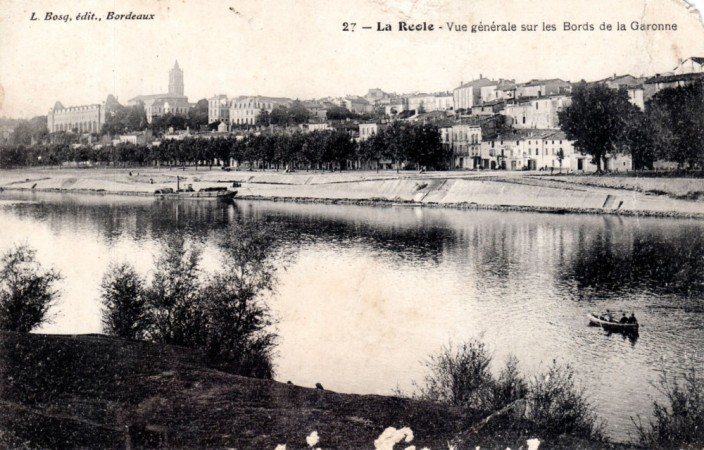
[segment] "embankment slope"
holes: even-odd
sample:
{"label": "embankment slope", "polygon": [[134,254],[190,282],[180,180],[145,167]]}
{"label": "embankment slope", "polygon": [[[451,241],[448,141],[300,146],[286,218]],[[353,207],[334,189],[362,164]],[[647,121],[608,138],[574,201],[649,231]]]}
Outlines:
{"label": "embankment slope", "polygon": [[[456,409],[426,402],[394,397],[343,394],[265,380],[247,378],[224,373],[210,367],[198,353],[184,348],[124,340],[98,335],[44,335],[0,332],[0,446],[11,448],[202,448],[272,449],[284,443],[288,449],[308,448],[305,437],[316,430],[320,437],[319,447],[327,449],[353,449],[372,448],[375,441],[386,427],[410,427],[414,432],[416,448],[446,449],[448,440],[487,413],[472,418]],[[486,428],[486,434],[476,436],[467,448],[497,448],[516,447],[525,442],[526,436],[509,435]],[[554,442],[545,442],[541,448],[628,448],[561,437]]]}

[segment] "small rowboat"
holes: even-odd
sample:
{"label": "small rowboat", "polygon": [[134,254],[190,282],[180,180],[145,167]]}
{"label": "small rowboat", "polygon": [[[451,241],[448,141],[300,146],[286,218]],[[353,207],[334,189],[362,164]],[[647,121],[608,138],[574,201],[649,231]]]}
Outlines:
{"label": "small rowboat", "polygon": [[591,313],[588,315],[590,326],[599,326],[605,330],[610,331],[614,331],[626,333],[638,333],[639,327],[639,323],[623,323],[605,320],[595,314]]}

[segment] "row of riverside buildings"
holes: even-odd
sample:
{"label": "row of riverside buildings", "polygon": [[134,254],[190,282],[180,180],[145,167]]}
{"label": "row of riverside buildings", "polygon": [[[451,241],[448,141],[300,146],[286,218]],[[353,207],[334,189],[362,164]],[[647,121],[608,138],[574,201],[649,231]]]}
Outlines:
{"label": "row of riverside buildings", "polygon": [[[596,169],[589,156],[580,154],[559,128],[558,113],[571,104],[572,83],[559,79],[532,80],[521,83],[506,79],[491,80],[480,75],[478,79],[462,83],[450,92],[397,94],[371,88],[365,96],[331,97],[301,102],[311,114],[310,122],[301,126],[303,131],[326,130],[336,126],[327,117],[327,112],[334,107],[343,107],[355,114],[368,114],[383,118],[376,121],[347,123],[343,128],[358,141],[363,141],[382,130],[394,119],[437,124],[443,144],[452,154],[451,167],[460,169],[548,170],[591,171]],[[662,89],[687,85],[704,77],[704,56],[680,60],[672,72],[648,77],[617,75],[597,81],[613,89],[625,89],[632,103],[643,110],[646,101]],[[262,110],[270,113],[279,106],[290,106],[294,100],[287,98],[260,96],[229,96],[221,94],[208,99],[208,123],[219,122],[218,134],[240,132],[235,130],[254,127]],[[58,101],[48,114],[48,132],[70,131],[81,133],[98,133],[105,122],[105,103],[66,108]],[[169,88],[166,94],[140,95],[129,100],[128,105],[144,104],[148,122],[164,114],[186,115],[192,105],[184,94],[183,72],[177,61],[169,73]],[[606,162],[606,170],[630,170],[632,162],[627,155],[610,155]]]}

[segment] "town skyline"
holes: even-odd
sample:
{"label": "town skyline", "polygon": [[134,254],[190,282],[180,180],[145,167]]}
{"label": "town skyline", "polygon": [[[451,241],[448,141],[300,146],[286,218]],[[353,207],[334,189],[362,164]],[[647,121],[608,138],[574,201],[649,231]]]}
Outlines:
{"label": "town skyline", "polygon": [[[232,6],[216,2],[163,2],[148,5],[138,0],[127,0],[118,7],[125,12],[152,12],[156,19],[149,21],[108,22],[104,21],[55,23],[29,20],[32,12],[55,11],[76,14],[93,10],[101,17],[105,11],[88,1],[63,2],[61,8],[45,0],[29,6],[11,0],[0,21],[7,36],[0,46],[0,82],[5,93],[0,116],[24,118],[45,114],[58,100],[67,106],[99,103],[112,94],[123,104],[135,96],[168,92],[167,79],[164,75],[177,59],[184,72],[185,94],[191,102],[217,95],[257,95],[306,99],[362,95],[372,88],[398,93],[451,91],[462,83],[481,77],[522,81],[555,78],[571,81],[604,79],[614,74],[644,76],[671,71],[680,59],[704,55],[704,29],[697,13],[683,1],[659,0],[645,4],[638,2],[606,8],[607,2],[543,2],[544,8],[532,9],[516,1],[503,2],[499,8],[484,0],[474,1],[470,12],[463,3],[435,0],[422,2],[400,1],[392,7],[375,0],[360,0],[351,14],[317,0],[304,0],[283,8],[272,2],[262,5],[247,0]],[[400,20],[441,24],[451,21],[478,24],[478,17],[513,23],[574,20],[594,24],[638,19],[644,23],[677,23],[678,31],[646,32],[541,32],[533,34],[507,33],[461,33],[444,30],[412,32],[342,31],[342,22],[356,20],[359,26],[388,22],[394,25]],[[87,32],[95,38],[86,42]]]}

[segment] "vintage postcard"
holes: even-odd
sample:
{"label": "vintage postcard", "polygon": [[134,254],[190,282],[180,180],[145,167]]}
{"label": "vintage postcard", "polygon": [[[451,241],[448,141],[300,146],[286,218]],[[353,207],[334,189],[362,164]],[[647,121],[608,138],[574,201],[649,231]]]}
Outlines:
{"label": "vintage postcard", "polygon": [[704,443],[704,58],[704,25],[698,4],[677,0],[351,0],[119,0],[4,0],[0,18],[0,448],[456,449],[495,448],[701,448]]}

